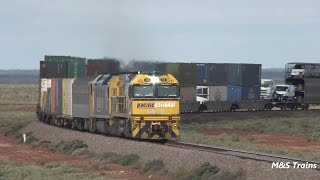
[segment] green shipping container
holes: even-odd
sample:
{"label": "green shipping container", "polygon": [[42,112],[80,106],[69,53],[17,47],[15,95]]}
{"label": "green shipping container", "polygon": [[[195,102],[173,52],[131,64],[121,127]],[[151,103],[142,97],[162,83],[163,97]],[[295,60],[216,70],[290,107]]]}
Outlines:
{"label": "green shipping container", "polygon": [[180,63],[168,63],[166,67],[166,72],[172,74],[179,82],[180,80]]}
{"label": "green shipping container", "polygon": [[66,77],[61,77],[64,78],[75,78],[84,77],[86,73],[86,59],[84,58],[75,57],[67,56],[50,56],[46,55],[45,57],[45,61],[52,62],[66,62],[67,64],[67,73]]}

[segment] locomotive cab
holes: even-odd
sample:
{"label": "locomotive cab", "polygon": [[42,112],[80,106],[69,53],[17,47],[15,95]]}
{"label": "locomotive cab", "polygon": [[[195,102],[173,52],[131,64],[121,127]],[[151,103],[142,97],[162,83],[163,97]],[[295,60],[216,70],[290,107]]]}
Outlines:
{"label": "locomotive cab", "polygon": [[176,139],[179,135],[179,123],[180,119],[179,112],[179,85],[177,80],[170,74],[138,74],[134,77],[130,83],[129,92],[130,90],[130,110],[132,125],[132,135],[134,138],[145,139]]}

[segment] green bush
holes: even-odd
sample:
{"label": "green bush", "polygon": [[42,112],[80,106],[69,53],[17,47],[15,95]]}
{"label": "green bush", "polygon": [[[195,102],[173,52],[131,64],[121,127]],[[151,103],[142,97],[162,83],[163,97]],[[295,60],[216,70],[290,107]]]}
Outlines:
{"label": "green bush", "polygon": [[124,166],[130,165],[136,162],[140,159],[140,156],[136,154],[132,154],[134,153],[123,156],[120,160],[119,163]]}
{"label": "green bush", "polygon": [[144,172],[153,171],[158,171],[164,168],[164,164],[162,160],[158,159],[153,159],[155,160],[149,160],[143,163],[142,169]]}
{"label": "green bush", "polygon": [[212,165],[208,162],[204,162],[206,163],[200,164],[202,165],[194,170],[193,171],[191,177],[193,179],[212,179],[220,170],[217,166],[213,165]]}
{"label": "green bush", "polygon": [[76,150],[81,148],[85,148],[89,146],[82,141],[78,140],[74,140],[72,141],[62,141],[50,148],[51,151],[58,152],[62,152],[67,154],[71,154]]}

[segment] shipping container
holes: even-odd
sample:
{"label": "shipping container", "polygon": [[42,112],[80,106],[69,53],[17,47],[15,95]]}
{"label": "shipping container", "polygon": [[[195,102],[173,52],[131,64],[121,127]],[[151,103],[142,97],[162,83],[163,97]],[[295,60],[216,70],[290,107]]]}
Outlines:
{"label": "shipping container", "polygon": [[45,91],[41,93],[40,100],[40,108],[43,112],[45,109],[46,102],[47,94],[49,92]]}
{"label": "shipping container", "polygon": [[230,85],[240,86],[242,84],[241,81],[241,77],[242,73],[241,70],[241,65],[239,64],[227,64],[227,84]]}
{"label": "shipping container", "polygon": [[239,86],[229,85],[228,88],[228,101],[231,102],[240,102],[241,100],[241,87]]}
{"label": "shipping container", "polygon": [[180,69],[179,82],[180,86],[195,86],[196,84],[196,73],[197,67],[195,63],[181,63],[180,65]]}
{"label": "shipping container", "polygon": [[261,64],[241,64],[241,76],[240,74],[241,80],[241,86],[245,86],[260,85],[261,81]]}
{"label": "shipping container", "polygon": [[209,101],[227,101],[228,99],[228,87],[226,86],[209,86]]}
{"label": "shipping container", "polygon": [[48,78],[58,78],[65,77],[67,74],[67,64],[62,62],[44,62],[42,65],[42,67],[43,69],[39,71],[42,71],[43,77]]}
{"label": "shipping container", "polygon": [[43,111],[44,110],[45,104],[45,98],[46,100],[48,88],[52,87],[51,86],[51,79],[43,78],[41,79],[40,80],[41,84],[40,85],[40,107]]}
{"label": "shipping container", "polygon": [[[67,56],[45,56],[45,61],[49,63],[58,64],[58,69],[56,68],[55,72],[57,72],[59,73],[58,74],[55,78],[73,78],[84,77],[86,73],[85,74],[86,68],[86,59],[84,58],[75,57]],[[61,72],[58,72],[60,69]],[[62,65],[63,63],[63,67]]]}
{"label": "shipping container", "polygon": [[41,81],[41,93],[47,91],[49,87],[50,89],[51,86],[51,79],[46,78],[42,78]]}
{"label": "shipping container", "polygon": [[56,85],[57,79],[53,78],[52,80],[51,78],[51,113],[55,114],[57,111],[56,107],[57,101],[56,103],[57,96],[56,91],[57,93],[57,87]]}
{"label": "shipping container", "polygon": [[45,112],[49,114],[51,113],[51,88],[48,88],[48,90],[46,94],[47,97],[45,99],[45,105],[44,112]]}
{"label": "shipping container", "polygon": [[227,84],[229,85],[242,86],[246,86],[259,85],[261,82],[261,64],[226,64],[227,66]]}
{"label": "shipping container", "polygon": [[196,85],[198,85],[203,86],[208,84],[208,79],[207,64],[201,63],[203,64],[196,64]]}
{"label": "shipping container", "polygon": [[62,115],[64,116],[68,116],[68,117],[72,116],[72,84],[74,80],[73,78],[66,78],[62,79]]}
{"label": "shipping container", "polygon": [[179,82],[180,84],[180,63],[167,63],[166,70],[166,72],[174,76]]}
{"label": "shipping container", "polygon": [[87,76],[96,76],[102,74],[107,74],[116,73],[120,71],[120,64],[118,60],[114,59],[89,59],[87,62],[87,73],[86,71]]}
{"label": "shipping container", "polygon": [[259,100],[260,98],[260,85],[254,86],[247,86],[241,87],[243,86],[237,86],[229,85],[228,88],[228,101],[231,102],[237,102],[255,100]]}
{"label": "shipping container", "polygon": [[207,68],[208,72],[208,85],[213,86],[224,86],[228,85],[227,80],[227,64],[209,63]]}
{"label": "shipping container", "polygon": [[258,100],[260,99],[261,87],[260,85],[255,85],[257,86],[247,86],[241,87],[241,100],[243,101]]}
{"label": "shipping container", "polygon": [[305,83],[304,90],[305,88],[304,101],[305,103],[316,104],[320,104],[320,78],[306,78],[304,79]]}
{"label": "shipping container", "polygon": [[57,103],[57,115],[61,116],[62,114],[62,95],[63,97],[62,92],[62,79],[60,78],[58,78],[56,82],[57,88],[57,93],[56,91],[57,97],[56,101]]}
{"label": "shipping container", "polygon": [[196,102],[196,97],[197,91],[196,86],[188,86],[184,87],[180,87],[180,101],[183,102],[189,101],[190,102]]}
{"label": "shipping container", "polygon": [[88,118],[89,114],[88,109],[88,86],[89,82],[93,80],[93,78],[91,77],[81,77],[83,78],[78,78],[74,80],[74,82],[72,86],[72,113],[73,117],[80,118]]}

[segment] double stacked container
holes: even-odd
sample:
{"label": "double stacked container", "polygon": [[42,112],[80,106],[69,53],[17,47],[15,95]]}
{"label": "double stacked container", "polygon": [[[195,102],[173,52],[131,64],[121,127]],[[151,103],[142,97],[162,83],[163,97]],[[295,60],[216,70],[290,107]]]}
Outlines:
{"label": "double stacked container", "polygon": [[227,64],[227,71],[228,93],[228,101],[233,102],[247,101],[258,100],[260,99],[260,94],[261,72],[261,64]]}
{"label": "double stacked container", "polygon": [[261,66],[260,64],[237,64],[215,63],[202,64],[197,64],[196,85],[201,86],[208,86],[208,101],[222,102],[220,101],[236,102],[254,100],[258,100],[260,97]]}
{"label": "double stacked container", "polygon": [[46,112],[59,116],[72,117],[72,84],[75,78],[80,78],[85,77],[86,73],[86,59],[82,58],[67,56],[45,56],[45,60],[40,62],[41,91],[40,104],[41,109]]}

